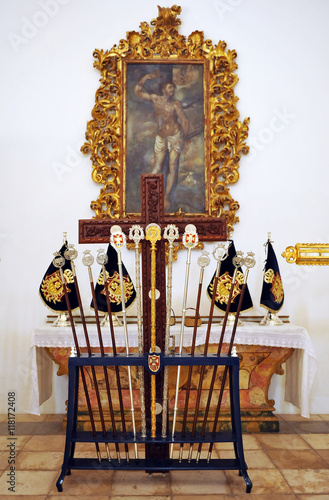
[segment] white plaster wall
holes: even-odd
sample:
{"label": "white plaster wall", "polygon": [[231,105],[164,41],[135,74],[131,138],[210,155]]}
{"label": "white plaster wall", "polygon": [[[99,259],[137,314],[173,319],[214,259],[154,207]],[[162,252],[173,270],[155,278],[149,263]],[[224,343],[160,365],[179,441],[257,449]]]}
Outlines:
{"label": "white plaster wall", "polygon": [[[157,16],[157,1],[150,0],[110,2],[106,0],[12,0],[0,4],[1,49],[1,174],[0,267],[1,389],[0,412],[6,411],[6,392],[12,390],[17,392],[18,411],[25,410],[27,355],[33,329],[43,323],[48,312],[38,297],[38,287],[53,254],[61,245],[63,231],[67,231],[70,242],[77,243],[78,219],[93,217],[88,205],[100,190],[90,179],[91,161],[79,152],[98,86],[99,72],[93,68],[93,48],[109,49],[131,30],[138,30],[141,21],[149,22]],[[308,268],[289,265],[279,256],[287,245],[299,242],[327,242],[329,234],[326,221],[328,210],[328,82],[329,78],[327,21],[329,16],[329,3],[325,0],[216,0],[181,1],[182,11],[180,33],[187,35],[199,28],[214,42],[225,40],[229,48],[238,51],[238,107],[242,118],[251,117],[249,144],[252,148],[249,156],[241,159],[240,180],[230,191],[241,207],[238,213],[240,220],[234,231],[235,246],[245,251],[254,250],[258,264],[250,276],[249,286],[254,302],[254,314],[263,314],[259,304],[264,253],[263,244],[271,230],[284,282],[286,298],[282,314],[288,314],[292,322],[307,328],[313,342],[319,365],[311,396],[311,413],[329,413],[329,394],[327,388],[329,373],[328,337],[329,301],[329,268]],[[54,395],[42,408],[42,412],[64,412],[67,379],[56,377],[54,368]],[[283,377],[274,376],[270,391],[279,412],[296,412],[295,408],[283,401]],[[179,311],[182,292],[178,285],[178,272],[184,273],[184,257],[181,253],[175,268],[177,285],[174,294],[174,306]],[[80,277],[85,303],[90,303],[86,273],[81,270]],[[123,260],[133,274],[133,254],[126,254]],[[204,315],[209,310],[206,298],[202,304]],[[173,2],[163,0],[161,6],[170,6]],[[66,167],[59,176],[59,164]],[[206,279],[213,273],[209,269]]]}

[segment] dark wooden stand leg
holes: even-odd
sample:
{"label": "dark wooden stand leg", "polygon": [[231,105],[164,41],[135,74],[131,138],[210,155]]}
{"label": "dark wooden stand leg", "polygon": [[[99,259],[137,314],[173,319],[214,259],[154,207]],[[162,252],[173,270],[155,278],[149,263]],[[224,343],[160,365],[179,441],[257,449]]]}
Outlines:
{"label": "dark wooden stand leg", "polygon": [[70,458],[72,458],[74,453],[75,445],[72,441],[72,432],[76,430],[77,412],[78,401],[79,383],[79,368],[69,363],[69,379],[68,402],[67,418],[66,437],[64,456],[61,473],[56,483],[57,490],[62,493],[63,489],[63,482],[66,475],[70,475],[71,471],[69,467]]}
{"label": "dark wooden stand leg", "polygon": [[242,475],[246,483],[246,493],[250,493],[252,487],[252,483],[247,472],[247,467],[244,456],[242,437],[241,417],[240,408],[239,379],[239,365],[238,363],[229,367],[230,391],[231,420],[232,424],[232,435],[236,437],[233,441],[235,456],[239,463],[239,475]]}
{"label": "dark wooden stand leg", "polygon": [[[85,369],[82,367],[78,368],[77,366],[74,370],[75,378],[76,378],[75,385],[75,391],[74,396],[75,398],[74,403],[74,407],[72,420],[72,433],[75,433],[77,429],[78,411],[78,407],[79,385],[79,378],[80,370],[81,370]],[[76,442],[72,440],[71,445],[71,447],[69,459],[69,463],[74,456]],[[66,475],[70,475],[71,471],[68,467],[66,474]]]}

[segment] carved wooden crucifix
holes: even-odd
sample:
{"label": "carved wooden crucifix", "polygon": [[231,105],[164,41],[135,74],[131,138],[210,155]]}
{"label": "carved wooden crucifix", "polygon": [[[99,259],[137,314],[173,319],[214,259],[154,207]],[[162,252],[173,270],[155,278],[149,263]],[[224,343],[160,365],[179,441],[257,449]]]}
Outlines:
{"label": "carved wooden crucifix", "polygon": [[[92,219],[79,221],[79,243],[110,243],[110,229],[114,224],[120,225],[128,239],[130,226],[138,223],[144,230],[149,223],[157,223],[163,229],[169,224],[175,224],[179,230],[179,234],[183,235],[186,224],[192,224],[196,226],[200,241],[223,241],[227,240],[226,222],[224,217],[218,218],[207,216],[185,216],[179,217],[164,213],[164,185],[163,174],[142,174],[141,179],[141,196],[142,204],[140,217],[130,217],[123,219],[102,220]],[[159,293],[159,298],[156,302],[156,345],[164,352],[166,317],[166,288],[165,265],[165,240],[163,239],[157,243],[156,262],[156,288]],[[151,286],[151,254],[149,242],[144,239],[142,243],[142,283],[144,352],[149,352],[151,345],[151,311],[150,304],[151,300],[149,294]],[[146,445],[146,458],[160,458],[168,455],[168,447],[161,445]],[[150,417],[150,375],[145,372],[145,396],[147,424],[149,427]],[[157,394],[162,395],[162,375],[158,375],[157,380]],[[161,415],[157,417],[157,432],[161,432]],[[162,404],[160,398],[158,404]]]}

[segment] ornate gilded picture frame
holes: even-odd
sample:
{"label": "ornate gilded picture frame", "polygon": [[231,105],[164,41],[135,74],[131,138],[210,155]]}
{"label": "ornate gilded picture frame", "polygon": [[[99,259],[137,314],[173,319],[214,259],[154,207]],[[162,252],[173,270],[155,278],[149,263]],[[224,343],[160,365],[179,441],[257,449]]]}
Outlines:
{"label": "ornate gilded picture frame", "polygon": [[238,220],[236,213],[240,205],[231,196],[229,186],[239,180],[239,162],[242,154],[247,154],[249,150],[247,144],[249,117],[240,122],[234,87],[239,79],[235,73],[237,52],[226,49],[226,42],[220,41],[215,47],[210,39],[205,41],[203,31],[195,31],[186,38],[178,32],[180,7],[174,6],[170,8],[159,8],[158,17],[149,24],[142,22],[139,31],[126,32],[128,37],[110,50],[94,50],[95,66],[101,73],[100,86],[96,93],[95,105],[92,111],[92,120],[87,123],[86,141],[82,148],[83,153],[92,155],[92,179],[102,185],[98,199],[90,203],[97,219],[119,218],[133,216],[140,212],[140,173],[164,173],[165,183],[165,212],[175,215],[204,215],[216,217],[226,216],[228,234]]}

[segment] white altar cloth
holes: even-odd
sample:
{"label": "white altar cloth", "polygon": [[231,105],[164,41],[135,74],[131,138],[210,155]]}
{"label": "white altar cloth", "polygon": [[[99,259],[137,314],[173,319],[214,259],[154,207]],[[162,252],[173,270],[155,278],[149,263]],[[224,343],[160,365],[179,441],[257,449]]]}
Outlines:
{"label": "white altar cloth", "polygon": [[[299,409],[303,417],[309,418],[309,403],[310,393],[317,365],[317,361],[311,340],[305,328],[288,323],[278,326],[262,326],[257,323],[247,322],[242,326],[237,327],[234,344],[257,345],[294,348],[294,353],[286,362],[285,401],[290,402]],[[42,348],[47,347],[69,347],[73,346],[72,332],[70,327],[59,328],[46,325],[33,331],[30,350],[30,375],[28,379],[29,400],[27,412],[40,415],[39,406],[52,395],[52,369],[53,363]],[[138,341],[135,324],[128,324],[129,347],[138,347]],[[91,323],[88,327],[90,343],[92,347],[99,347],[96,325]],[[218,344],[221,328],[219,324],[213,323],[210,338],[210,344]],[[125,346],[123,327],[115,327],[116,346]],[[197,345],[204,344],[206,335],[207,325],[203,324],[198,328],[197,339]],[[184,327],[184,346],[191,346],[193,328]],[[179,345],[179,339],[182,325],[176,323],[170,330],[171,335],[175,335],[176,345]],[[77,325],[76,329],[80,347],[86,346],[85,342],[82,325]],[[110,332],[108,328],[102,328],[104,346],[111,346]],[[224,342],[229,343],[231,335],[232,327],[226,327]]]}

